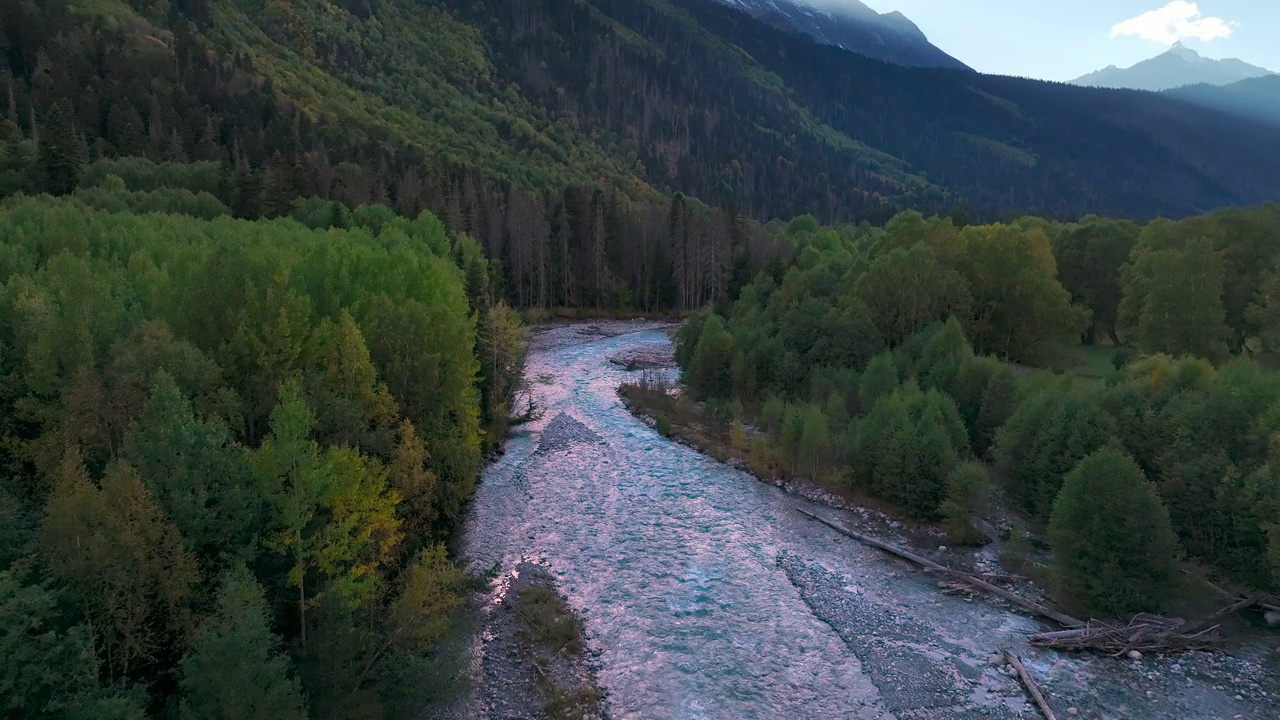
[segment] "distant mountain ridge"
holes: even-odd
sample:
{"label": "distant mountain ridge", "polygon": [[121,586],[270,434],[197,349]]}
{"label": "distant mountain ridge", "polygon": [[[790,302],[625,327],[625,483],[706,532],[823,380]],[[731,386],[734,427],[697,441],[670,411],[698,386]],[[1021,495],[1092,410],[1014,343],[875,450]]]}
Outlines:
{"label": "distant mountain ridge", "polygon": [[1276,74],[1269,70],[1249,64],[1237,59],[1214,60],[1203,56],[1179,42],[1168,51],[1158,56],[1124,69],[1112,66],[1073,80],[1071,84],[1094,87],[1163,91],[1193,85],[1225,86],[1245,80]]}
{"label": "distant mountain ridge", "polygon": [[966,65],[930,43],[927,37],[913,22],[900,12],[879,13],[857,0],[850,0],[839,8],[825,9],[801,0],[714,0],[720,3],[743,11],[762,21],[784,30],[798,31],[823,44],[831,45],[874,59],[909,67],[968,69]]}

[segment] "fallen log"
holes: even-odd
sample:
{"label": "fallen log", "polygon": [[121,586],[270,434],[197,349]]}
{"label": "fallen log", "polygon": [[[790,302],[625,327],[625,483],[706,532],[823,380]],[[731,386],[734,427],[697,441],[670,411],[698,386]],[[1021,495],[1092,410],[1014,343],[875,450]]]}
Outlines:
{"label": "fallen log", "polygon": [[1195,621],[1188,621],[1174,631],[1179,634],[1185,634],[1216,622],[1227,616],[1258,604],[1262,597],[1262,594],[1254,594],[1221,609],[1203,619]]}
{"label": "fallen log", "polygon": [[1007,660],[1016,671],[1028,692],[1044,716],[1046,720],[1057,720],[1056,716],[1045,700],[1038,686],[1018,657],[1006,648],[1004,654]]}
{"label": "fallen log", "polygon": [[1265,611],[1276,613],[1280,613],[1280,597],[1272,595],[1268,595],[1261,598],[1258,603],[1258,607]]}
{"label": "fallen log", "polygon": [[1084,622],[1058,611],[1040,605],[990,583],[972,574],[945,567],[931,560],[867,535],[840,526],[801,508],[796,508],[798,512],[831,528],[844,535],[918,565],[930,571],[945,573],[963,582],[997,596],[1034,614],[1051,620],[1065,627],[1084,626]]}
{"label": "fallen log", "polygon": [[[1184,568],[1181,574],[1194,578],[1215,591],[1224,598],[1236,598],[1239,594],[1230,592],[1220,586],[1205,578],[1194,575]],[[1261,595],[1256,606],[1265,611],[1275,612],[1280,613],[1280,598],[1273,595]]]}

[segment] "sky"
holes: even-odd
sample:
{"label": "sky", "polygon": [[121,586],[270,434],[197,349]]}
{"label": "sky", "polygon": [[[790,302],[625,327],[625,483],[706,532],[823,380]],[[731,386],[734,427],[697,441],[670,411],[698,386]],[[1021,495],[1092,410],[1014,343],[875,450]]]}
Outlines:
{"label": "sky", "polygon": [[[897,10],[915,22],[935,45],[980,72],[1066,81],[1110,65],[1126,67],[1164,52],[1177,39],[1208,58],[1235,57],[1280,73],[1280,0],[1017,0],[864,0],[865,4],[882,13]],[[813,4],[837,5],[843,0],[809,0]]]}

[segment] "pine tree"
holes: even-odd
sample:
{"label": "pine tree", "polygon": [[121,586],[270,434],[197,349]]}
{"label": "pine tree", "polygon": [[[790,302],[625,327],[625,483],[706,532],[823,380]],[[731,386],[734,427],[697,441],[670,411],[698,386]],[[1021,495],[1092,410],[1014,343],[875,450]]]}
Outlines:
{"label": "pine tree", "polygon": [[691,363],[688,383],[698,396],[704,398],[728,398],[732,391],[732,377],[731,368],[734,356],[734,341],[718,316],[712,315],[706,322],[703,328]]}
{"label": "pine tree", "polygon": [[956,466],[947,478],[947,498],[943,503],[940,511],[946,522],[946,529],[957,543],[980,543],[986,537],[974,527],[974,521],[986,511],[990,503],[991,483],[986,467],[980,463],[970,462]]}
{"label": "pine tree", "polygon": [[346,445],[360,447],[368,452],[384,454],[389,450],[397,411],[396,404],[386,387],[379,379],[360,329],[349,313],[342,311],[336,323],[326,318],[322,320],[307,343],[302,359],[304,383],[308,407],[315,408],[314,435],[322,445]]}
{"label": "pine tree", "polygon": [[822,480],[829,470],[831,450],[831,439],[827,419],[819,406],[811,404],[804,408],[802,415],[802,428],[798,456],[801,472],[815,480]]}
{"label": "pine tree", "polygon": [[46,116],[39,146],[40,160],[46,190],[53,195],[65,195],[75,191],[80,173],[88,158],[88,149],[78,129],[75,115],[69,107],[60,102],[52,105]]}
{"label": "pine tree", "polygon": [[182,537],[147,491],[133,468],[119,463],[110,467],[99,490],[90,480],[76,451],[68,452],[46,508],[40,541],[52,572],[74,593],[108,648],[109,676],[122,677],[138,664],[153,659],[187,628],[187,603],[197,578],[195,564],[183,545]]}
{"label": "pine tree", "polygon": [[392,451],[388,471],[388,479],[391,486],[402,498],[396,510],[409,539],[424,539],[430,536],[433,525],[438,515],[437,503],[438,477],[428,466],[428,455],[425,445],[411,422],[403,420],[399,428],[397,442]]}
{"label": "pine tree", "polygon": [[864,411],[870,410],[883,397],[887,396],[896,390],[899,382],[898,371],[891,353],[885,352],[873,358],[864,371],[859,387],[859,401]]}
{"label": "pine tree", "polygon": [[193,549],[216,555],[234,556],[249,548],[262,520],[261,503],[252,485],[251,469],[246,451],[232,443],[228,429],[221,421],[198,419],[190,403],[167,372],[157,374],[149,399],[126,440],[122,456],[136,466],[149,490],[166,510]]}
{"label": "pine tree", "polygon": [[58,608],[67,600],[43,583],[34,581],[28,560],[0,572],[0,716],[7,718],[39,717],[54,720],[140,720],[146,717],[140,695],[103,687],[99,680],[98,657],[94,647],[94,634],[86,623],[68,627]]}
{"label": "pine tree", "polygon": [[279,641],[270,628],[270,617],[262,589],[246,569],[239,567],[226,573],[219,588],[215,612],[203,621],[191,640],[190,648],[180,665],[183,696],[180,712],[181,720],[264,720],[289,719],[304,720],[307,716],[299,683],[290,674],[288,656],[279,648]]}
{"label": "pine tree", "polygon": [[1128,613],[1158,610],[1177,571],[1176,559],[1177,543],[1168,514],[1157,493],[1132,458],[1108,447],[1085,458],[1066,478],[1050,519],[1049,535],[1054,551],[1053,583],[1056,594],[1073,607],[1096,616],[1117,616]]}

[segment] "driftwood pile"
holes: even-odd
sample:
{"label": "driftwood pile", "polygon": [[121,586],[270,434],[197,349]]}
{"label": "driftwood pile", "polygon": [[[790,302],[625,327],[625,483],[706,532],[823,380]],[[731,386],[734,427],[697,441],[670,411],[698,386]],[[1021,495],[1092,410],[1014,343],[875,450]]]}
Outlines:
{"label": "driftwood pile", "polygon": [[929,559],[864,534],[840,526],[801,508],[796,508],[800,513],[829,527],[844,535],[918,565],[927,572],[946,575],[946,580],[940,584],[948,594],[967,587],[994,595],[1035,615],[1052,621],[1066,629],[1033,635],[1029,640],[1033,645],[1061,650],[1083,651],[1090,650],[1118,656],[1135,651],[1142,653],[1166,653],[1221,649],[1223,642],[1216,623],[1227,616],[1254,606],[1268,607],[1277,600],[1263,594],[1239,599],[1202,620],[1184,621],[1146,614],[1137,615],[1126,624],[1092,620],[1085,622],[1060,611],[1041,605],[991,583],[988,578],[945,567]]}
{"label": "driftwood pile", "polygon": [[1082,627],[1034,635],[1029,640],[1034,645],[1063,650],[1095,650],[1118,656],[1133,652],[1184,652],[1198,650],[1220,650],[1223,643],[1216,623],[1227,616],[1260,604],[1265,596],[1254,595],[1238,600],[1203,619],[1194,621],[1179,621],[1155,615],[1138,614],[1127,624],[1091,621]]}
{"label": "driftwood pile", "polygon": [[1117,657],[1136,651],[1141,653],[1164,652],[1182,652],[1198,650],[1216,650],[1221,648],[1222,640],[1216,631],[1216,626],[1189,633],[1179,632],[1182,623],[1158,615],[1140,614],[1133,617],[1128,624],[1115,622],[1091,621],[1082,627],[1033,635],[1029,640],[1032,645],[1067,651],[1095,650]]}

